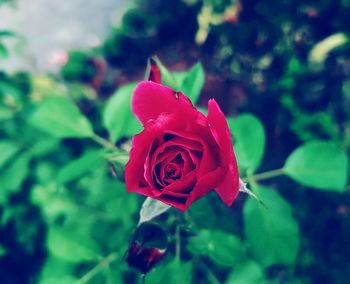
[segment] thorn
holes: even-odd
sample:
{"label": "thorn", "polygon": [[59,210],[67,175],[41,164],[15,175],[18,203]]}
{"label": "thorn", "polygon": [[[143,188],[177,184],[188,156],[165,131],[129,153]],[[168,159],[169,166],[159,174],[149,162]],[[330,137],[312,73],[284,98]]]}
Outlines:
{"label": "thorn", "polygon": [[246,184],[243,180],[239,179],[239,191],[242,192],[243,192],[254,198],[256,200],[264,207],[267,209],[268,209],[268,208],[265,203],[258,198],[252,191],[247,188],[247,182]]}

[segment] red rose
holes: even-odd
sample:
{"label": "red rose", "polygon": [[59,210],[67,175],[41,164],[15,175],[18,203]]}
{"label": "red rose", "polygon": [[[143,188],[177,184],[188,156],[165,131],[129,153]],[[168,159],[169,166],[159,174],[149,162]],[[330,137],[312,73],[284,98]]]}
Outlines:
{"label": "red rose", "polygon": [[187,97],[182,92],[176,92],[170,88],[154,82],[145,81],[138,84],[133,94],[132,103],[132,109],[134,113],[144,126],[144,130],[140,133],[133,137],[130,158],[126,166],[125,179],[128,192],[135,192],[156,199],[181,210],[186,210],[193,202],[214,189],[225,203],[229,206],[234,202],[239,190],[239,175],[229,130],[225,117],[214,99],[208,101],[208,116],[204,115],[195,108]]}

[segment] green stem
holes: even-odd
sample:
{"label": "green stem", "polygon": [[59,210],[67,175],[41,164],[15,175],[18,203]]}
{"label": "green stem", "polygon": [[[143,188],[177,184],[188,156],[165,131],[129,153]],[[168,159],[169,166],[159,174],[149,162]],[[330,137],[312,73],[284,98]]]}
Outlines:
{"label": "green stem", "polygon": [[217,278],[210,268],[206,265],[206,263],[199,258],[198,257],[196,262],[201,270],[207,275],[208,280],[210,284],[219,284],[221,283]]}
{"label": "green stem", "polygon": [[109,149],[118,150],[118,148],[111,142],[100,136],[96,134],[95,134],[90,138],[93,140],[98,144],[104,147]]}
{"label": "green stem", "polygon": [[284,173],[284,169],[282,168],[274,170],[265,172],[248,177],[248,181],[251,180],[258,181],[272,178],[278,176],[283,175]]}
{"label": "green stem", "polygon": [[89,282],[90,280],[107,267],[118,258],[117,254],[114,252],[110,254],[102,259],[95,267],[90,270],[78,280],[75,284],[85,284]]}
{"label": "green stem", "polygon": [[118,150],[118,152],[116,151],[112,153],[106,157],[108,161],[112,162],[116,162],[125,166],[129,159],[129,154],[125,152]]}
{"label": "green stem", "polygon": [[176,226],[175,240],[176,242],[176,248],[175,255],[176,261],[180,262],[181,254],[180,256],[181,252],[181,241],[180,230],[180,226],[178,223]]}

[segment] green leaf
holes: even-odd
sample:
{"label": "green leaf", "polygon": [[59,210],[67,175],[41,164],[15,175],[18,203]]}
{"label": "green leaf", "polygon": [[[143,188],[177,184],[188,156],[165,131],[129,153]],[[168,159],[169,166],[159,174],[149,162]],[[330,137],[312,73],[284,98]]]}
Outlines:
{"label": "green leaf", "polygon": [[24,153],[12,162],[5,170],[1,172],[0,177],[0,181],[1,187],[6,189],[11,192],[17,192],[21,190],[21,185],[29,173],[30,167],[29,169],[29,164],[31,156],[29,153]]}
{"label": "green leaf", "polygon": [[9,54],[7,49],[5,45],[0,42],[0,60],[1,58],[5,59],[8,58]]}
{"label": "green leaf", "polygon": [[169,284],[191,284],[192,272],[193,268],[191,262],[179,262],[175,260],[169,263],[162,266],[157,267],[146,276],[145,281],[146,284],[162,284],[166,283]]}
{"label": "green leaf", "polygon": [[4,165],[5,165],[7,161],[11,159],[19,150],[19,146],[11,141],[9,140],[3,140],[1,141],[0,142],[0,168]]}
{"label": "green leaf", "polygon": [[178,83],[173,73],[170,72],[161,62],[157,57],[154,57],[153,59],[157,64],[159,68],[161,75],[161,80],[162,84],[166,85],[175,90],[178,90]]}
{"label": "green leaf", "polygon": [[267,281],[265,282],[265,278],[263,270],[255,261],[250,260],[245,262],[244,262],[236,266],[229,276],[225,283],[226,284],[247,284],[245,283],[254,284],[258,284],[267,283]]}
{"label": "green leaf", "polygon": [[0,30],[0,37],[12,37],[17,36],[17,34],[11,31],[7,30]]}
{"label": "green leaf", "polygon": [[241,223],[238,217],[236,218],[232,218],[232,215],[227,213],[227,208],[224,206],[222,206],[221,200],[215,192],[211,192],[191,205],[188,211],[190,218],[193,222],[195,224],[196,230],[204,229],[211,230],[220,230],[230,232],[236,232]]}
{"label": "green leaf", "polygon": [[267,267],[275,264],[292,265],[295,261],[299,247],[299,227],[292,215],[292,208],[278,193],[272,189],[262,186],[258,186],[253,189],[268,207],[266,208],[260,205],[254,199],[248,199],[244,206],[244,226],[246,238],[253,254],[262,266]]}
{"label": "green leaf", "polygon": [[293,179],[303,185],[325,190],[331,190],[343,192],[345,189],[348,178],[348,162],[346,153],[340,150],[338,146],[331,142],[313,141],[304,144],[291,153],[286,162],[283,169],[286,174]]}
{"label": "green leaf", "polygon": [[101,151],[90,151],[86,153],[83,156],[76,160],[73,160],[60,170],[57,177],[57,180],[59,184],[65,184],[70,182],[78,178],[88,172],[94,169],[104,160]]}
{"label": "green leaf", "polygon": [[212,259],[216,264],[223,266],[232,266],[236,264],[241,262],[245,257],[245,249],[240,239],[233,235],[226,233],[222,231],[208,230],[201,230],[197,237],[192,237],[189,241],[188,249],[194,254],[206,255]]}
{"label": "green leaf", "polygon": [[74,234],[74,230],[69,230],[56,227],[51,227],[48,234],[47,241],[47,247],[50,253],[59,258],[68,262],[75,263],[96,260],[99,256],[98,249],[93,241],[86,236],[78,236]]}
{"label": "green leaf", "polygon": [[17,111],[22,108],[23,98],[23,93],[19,86],[19,85],[14,84],[9,82],[7,82],[4,80],[0,81],[0,95],[2,92],[3,101],[4,105],[9,109],[11,109],[14,113],[17,109]]}
{"label": "green leaf", "polygon": [[3,246],[0,244],[0,258],[6,255],[7,255],[8,251],[7,253],[7,248]]}
{"label": "green leaf", "polygon": [[109,132],[111,140],[114,142],[124,136],[130,137],[141,131],[142,129],[141,125],[134,115],[131,110],[131,101],[132,93],[136,86],[136,83],[130,83],[118,89],[112,96],[107,103],[105,108],[103,112],[103,123]]}
{"label": "green leaf", "polygon": [[0,121],[8,120],[12,118],[14,115],[14,111],[7,107],[0,106]]}
{"label": "green leaf", "polygon": [[50,276],[46,278],[40,279],[42,280],[38,283],[41,284],[74,284],[79,283],[77,278],[76,278],[72,276],[67,275],[63,275],[59,277],[50,277]]}
{"label": "green leaf", "polygon": [[40,207],[44,217],[47,222],[50,222],[56,220],[58,216],[72,216],[78,212],[79,208],[75,202],[66,194],[64,190],[58,190],[55,186],[51,185],[52,186],[45,186],[37,185],[32,188],[31,193],[31,202],[36,205]]}
{"label": "green leaf", "polygon": [[37,158],[41,158],[46,155],[53,152],[56,152],[59,146],[59,140],[55,138],[49,138],[45,137],[44,139],[38,139],[38,142],[33,145],[30,149],[31,154]]}
{"label": "green leaf", "polygon": [[265,145],[265,133],[264,128],[262,124],[259,119],[254,116],[250,114],[244,114],[234,118],[229,118],[227,119],[230,130],[234,139],[234,149],[239,167],[244,171],[249,171],[254,172],[260,165],[263,157]]}
{"label": "green leaf", "polygon": [[[54,284],[58,283],[65,284],[71,284],[75,283],[78,279],[73,276],[74,272],[74,264],[65,262],[55,257],[51,254],[48,254],[44,264],[42,267],[39,279],[38,280],[38,284]],[[57,281],[61,278],[61,282]]]}
{"label": "green leaf", "polygon": [[296,56],[292,56],[289,61],[288,63],[287,70],[287,74],[292,76],[295,75],[303,74],[307,72],[307,70],[300,60]]}
{"label": "green leaf", "polygon": [[197,62],[188,72],[174,73],[174,75],[177,80],[179,88],[179,91],[183,92],[185,95],[189,97],[193,104],[196,104],[199,98],[202,89],[205,82],[205,76],[203,68],[201,62]]}
{"label": "green leaf", "polygon": [[94,133],[91,124],[83,114],[81,114],[79,110],[71,100],[65,97],[55,96],[51,96],[44,100],[35,113],[30,117],[30,124],[37,128],[46,132],[56,137],[63,138],[77,138],[92,137]]}

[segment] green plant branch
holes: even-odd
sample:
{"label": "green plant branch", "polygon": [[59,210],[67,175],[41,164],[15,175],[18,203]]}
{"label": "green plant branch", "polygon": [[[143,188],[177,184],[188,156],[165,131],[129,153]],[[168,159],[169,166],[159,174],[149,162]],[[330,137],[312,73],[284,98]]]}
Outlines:
{"label": "green plant branch", "polygon": [[106,158],[108,161],[112,162],[116,162],[125,166],[127,162],[129,159],[129,154],[120,150],[116,151],[114,151],[114,152],[107,155]]}
{"label": "green plant branch", "polygon": [[75,284],[85,284],[89,282],[92,279],[99,273],[106,268],[119,257],[118,256],[114,251],[113,253],[111,253],[99,261],[99,263],[94,267],[90,270],[78,280]]}
{"label": "green plant branch", "polygon": [[196,261],[197,264],[201,270],[205,273],[210,284],[219,284],[221,283],[217,278],[213,271],[209,268],[203,260],[199,258],[197,258]]}
{"label": "green plant branch", "polygon": [[115,150],[119,150],[113,143],[106,139],[96,134],[95,134],[90,138],[98,144],[104,147],[105,148]]}
{"label": "green plant branch", "polygon": [[284,174],[284,169],[282,168],[274,170],[270,171],[269,171],[254,175],[248,177],[244,180],[250,182],[251,180],[258,181],[268,179],[279,176]]}

